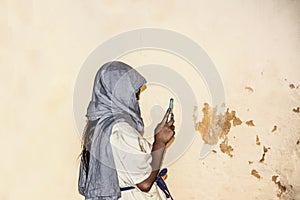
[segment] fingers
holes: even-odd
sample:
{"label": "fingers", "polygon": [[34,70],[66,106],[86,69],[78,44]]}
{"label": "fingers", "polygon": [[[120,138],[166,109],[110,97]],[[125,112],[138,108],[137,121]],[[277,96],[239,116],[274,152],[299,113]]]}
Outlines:
{"label": "fingers", "polygon": [[169,127],[172,126],[174,123],[175,122],[173,113],[172,112],[171,120],[165,124]]}
{"label": "fingers", "polygon": [[167,121],[169,113],[170,115],[171,110],[169,109],[167,109],[167,110],[162,121],[162,122],[164,125]]}
{"label": "fingers", "polygon": [[175,127],[176,126],[172,125],[168,127],[173,131],[175,130]]}
{"label": "fingers", "polygon": [[168,128],[170,129],[172,134],[171,133],[171,137],[174,137],[175,133],[175,127],[176,126],[172,125]]}

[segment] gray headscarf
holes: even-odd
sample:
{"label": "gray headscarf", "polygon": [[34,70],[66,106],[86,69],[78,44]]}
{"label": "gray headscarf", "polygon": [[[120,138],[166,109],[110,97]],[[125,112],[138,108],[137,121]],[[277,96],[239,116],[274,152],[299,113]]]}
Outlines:
{"label": "gray headscarf", "polygon": [[114,61],[104,64],[98,71],[95,78],[92,97],[88,107],[86,117],[88,118],[88,122],[85,128],[83,139],[84,139],[84,146],[81,159],[78,185],[79,193],[83,195],[87,198],[98,200],[114,200],[119,198],[121,194],[110,142],[110,136],[113,125],[119,122],[126,122],[140,132],[145,128],[140,114],[140,110],[136,95],[139,90],[146,82],[145,78],[127,64],[118,61]]}

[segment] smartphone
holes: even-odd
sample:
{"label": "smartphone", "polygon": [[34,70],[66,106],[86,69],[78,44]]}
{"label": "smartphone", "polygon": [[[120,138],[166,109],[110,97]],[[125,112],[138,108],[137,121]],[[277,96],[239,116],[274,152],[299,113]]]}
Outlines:
{"label": "smartphone", "polygon": [[169,108],[171,111],[168,117],[167,121],[168,123],[171,119],[173,110],[173,100],[174,102],[173,98],[170,98],[169,107]]}

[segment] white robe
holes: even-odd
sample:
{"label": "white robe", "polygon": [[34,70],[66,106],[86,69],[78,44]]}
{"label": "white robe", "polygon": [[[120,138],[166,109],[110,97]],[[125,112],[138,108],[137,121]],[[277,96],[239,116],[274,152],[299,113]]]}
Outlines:
{"label": "white robe", "polygon": [[119,183],[120,187],[135,186],[135,189],[128,190],[126,191],[122,191],[120,200],[165,200],[167,199],[165,195],[157,185],[155,182],[149,192],[143,192],[135,185],[148,178],[152,170],[151,165],[152,158],[151,154],[152,146],[147,140],[140,135],[138,131],[125,122],[119,122],[113,126],[111,135],[110,139],[115,165],[117,170]]}

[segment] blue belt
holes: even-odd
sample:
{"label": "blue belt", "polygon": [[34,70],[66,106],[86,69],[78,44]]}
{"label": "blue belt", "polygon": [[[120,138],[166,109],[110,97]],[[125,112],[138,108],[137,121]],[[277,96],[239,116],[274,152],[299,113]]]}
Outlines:
{"label": "blue belt", "polygon": [[[167,187],[167,186],[162,177],[166,175],[167,173],[167,168],[165,168],[161,170],[157,177],[155,181],[160,189],[163,191],[167,198],[171,198],[171,200],[173,200],[173,199]],[[135,187],[133,186],[127,186],[129,187],[124,187],[120,188],[121,191],[125,191],[133,189],[135,189]]]}
{"label": "blue belt", "polygon": [[135,189],[135,187],[133,186],[127,186],[129,187],[124,187],[120,188],[121,191],[125,191],[133,189]]}
{"label": "blue belt", "polygon": [[159,188],[163,191],[167,198],[171,198],[171,200],[173,200],[173,199],[164,180],[165,179],[161,178],[167,174],[167,168],[163,168],[165,169],[162,169],[156,179],[156,182]]}

